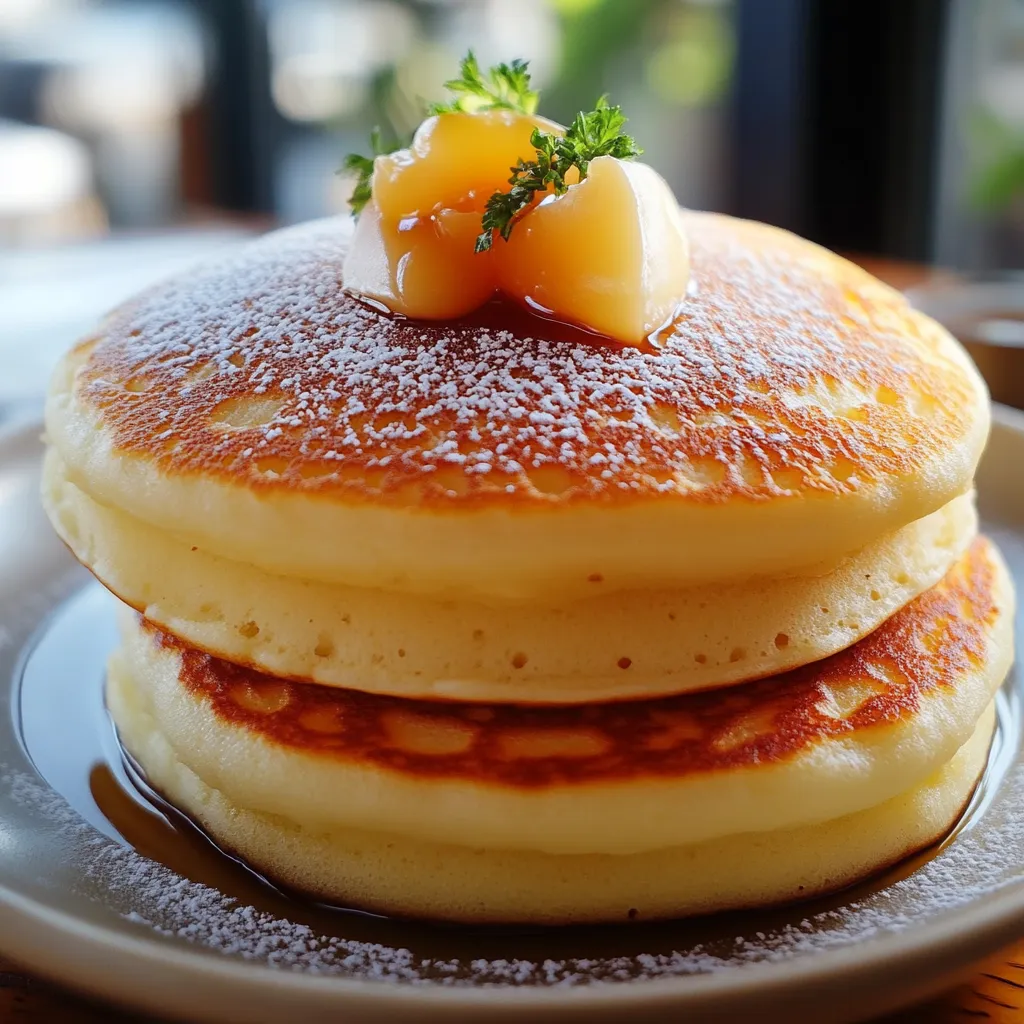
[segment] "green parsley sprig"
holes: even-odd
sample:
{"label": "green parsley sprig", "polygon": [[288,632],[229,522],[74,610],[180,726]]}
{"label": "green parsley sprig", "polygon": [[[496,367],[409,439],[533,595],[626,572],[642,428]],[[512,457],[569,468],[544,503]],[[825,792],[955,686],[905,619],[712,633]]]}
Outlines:
{"label": "green parsley sprig", "polygon": [[461,112],[470,113],[486,110],[505,109],[528,115],[535,113],[539,99],[539,92],[530,89],[531,80],[527,61],[517,59],[509,63],[499,63],[483,73],[473,52],[469,51],[460,63],[459,77],[446,81],[443,87],[455,97],[447,104],[432,104],[429,109],[430,114],[440,114]]}
{"label": "green parsley sprig", "polygon": [[345,158],[343,169],[356,174],[356,183],[347,202],[357,218],[372,197],[371,181],[374,167],[374,157],[388,154],[408,145],[397,140],[390,144],[384,144],[380,127],[375,127],[371,132],[370,141],[372,156],[368,157],[353,153]]}
{"label": "green parsley sprig", "polygon": [[607,155],[622,159],[632,159],[643,153],[633,139],[622,131],[627,120],[619,106],[608,105],[606,97],[601,97],[592,111],[578,113],[562,137],[535,128],[530,139],[537,155],[531,160],[518,160],[508,181],[511,187],[507,192],[495,192],[487,202],[482,220],[483,230],[476,240],[475,251],[479,253],[491,249],[496,232],[507,241],[518,217],[534,200],[538,193],[552,191],[557,195],[563,195],[570,187],[566,179],[572,167],[577,170],[580,182],[586,178],[590,162],[598,157]]}

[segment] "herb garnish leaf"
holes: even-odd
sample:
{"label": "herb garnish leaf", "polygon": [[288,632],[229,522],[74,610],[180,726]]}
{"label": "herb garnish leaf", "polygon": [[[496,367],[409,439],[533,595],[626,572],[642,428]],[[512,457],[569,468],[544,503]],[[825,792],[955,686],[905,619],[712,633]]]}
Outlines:
{"label": "herb garnish leaf", "polygon": [[500,63],[490,68],[486,73],[482,72],[473,51],[469,51],[460,64],[460,76],[444,83],[444,87],[456,98],[446,104],[433,104],[430,108],[430,114],[470,113],[496,109],[505,109],[528,115],[536,111],[540,94],[530,88],[531,81],[527,61],[517,59],[509,63]]}
{"label": "herb garnish leaf", "polygon": [[518,160],[508,181],[511,187],[507,192],[495,192],[487,202],[482,220],[483,230],[476,240],[475,252],[484,252],[492,248],[495,232],[507,241],[518,215],[532,204],[538,193],[553,191],[557,195],[563,195],[570,187],[566,179],[572,167],[577,170],[580,182],[586,178],[590,162],[600,156],[612,156],[619,159],[632,159],[643,153],[632,138],[622,131],[627,120],[619,106],[608,105],[606,97],[601,97],[592,111],[578,113],[563,136],[534,129],[530,142],[536,152],[532,160]]}
{"label": "herb garnish leaf", "polygon": [[370,133],[370,143],[372,156],[368,157],[360,154],[349,154],[344,160],[343,169],[356,174],[356,183],[347,202],[357,218],[372,197],[372,189],[371,184],[375,157],[393,152],[404,147],[403,143],[397,140],[392,144],[384,144],[380,127],[375,127]]}

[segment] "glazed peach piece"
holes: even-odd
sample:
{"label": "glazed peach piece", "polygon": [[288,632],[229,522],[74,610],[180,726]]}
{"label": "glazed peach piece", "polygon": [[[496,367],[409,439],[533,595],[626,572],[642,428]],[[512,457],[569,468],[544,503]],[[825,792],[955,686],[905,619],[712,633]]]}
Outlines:
{"label": "glazed peach piece", "polygon": [[431,320],[452,319],[467,315],[487,301],[496,290],[492,253],[475,254],[474,243],[480,228],[480,213],[443,209],[424,217],[410,217],[396,223],[388,222],[374,202],[370,202],[360,216],[344,267],[346,288],[381,302],[392,311],[413,318]]}
{"label": "glazed peach piece", "polygon": [[478,113],[448,113],[429,117],[420,125],[409,148],[375,158],[372,195],[386,221],[397,222],[403,218],[428,216],[441,208],[482,213],[488,199],[495,191],[506,187],[513,164],[532,155],[531,137],[534,127],[553,134],[563,134],[564,128],[552,121],[507,110],[490,110]]}
{"label": "glazed peach piece", "polygon": [[495,245],[500,287],[504,292],[539,309],[628,344],[639,344],[672,317],[685,292],[689,273],[689,251],[677,203],[665,181],[650,166],[607,156],[592,161],[586,178],[560,196],[548,196],[518,222],[506,243]]}
{"label": "glazed peach piece", "polygon": [[381,302],[395,313],[426,320],[453,319],[472,313],[499,291],[538,311],[632,345],[640,344],[670,317],[684,295],[689,272],[688,248],[675,198],[661,176],[643,164],[602,156],[591,162],[587,179],[577,182],[574,169],[566,179],[572,184],[562,196],[548,195],[519,216],[507,241],[497,237],[488,252],[474,251],[488,197],[507,188],[512,166],[534,153],[530,140],[534,128],[560,133],[564,129],[550,121],[505,110],[476,113],[448,113],[429,117],[417,132],[410,148],[375,158],[372,185],[373,198],[361,214],[344,268],[346,287]]}
{"label": "glazed peach piece", "polygon": [[514,163],[531,153],[530,137],[535,126],[547,131],[561,131],[560,127],[545,119],[499,110],[474,114],[454,113],[430,116],[420,127],[410,148],[375,158],[373,180],[373,199],[362,212],[344,269],[346,287],[384,303],[391,311],[419,319],[453,319],[468,314],[492,297],[498,287],[492,254],[473,251],[488,197],[506,185]]}

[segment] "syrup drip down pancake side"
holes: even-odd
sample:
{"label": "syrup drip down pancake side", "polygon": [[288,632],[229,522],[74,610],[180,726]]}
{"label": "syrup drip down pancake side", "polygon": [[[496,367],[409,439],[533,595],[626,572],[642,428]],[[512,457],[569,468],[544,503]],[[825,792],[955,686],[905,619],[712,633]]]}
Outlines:
{"label": "syrup drip down pancake side", "polygon": [[152,755],[145,737],[158,737],[165,753],[231,805],[312,833],[369,832],[417,842],[463,846],[477,850],[523,850],[549,854],[636,854],[746,834],[801,828],[868,810],[920,786],[969,740],[1012,658],[1012,588],[995,547],[980,538],[944,579],[851,649],[787,675],[718,691],[643,702],[563,707],[421,702],[277,680],[211,657],[179,643],[124,608],[121,649],[112,662],[107,702],[128,749],[148,772]]}
{"label": "syrup drip down pancake side", "polygon": [[583,703],[662,696],[725,685],[781,672],[829,656],[870,632],[915,596],[938,582],[966,550],[977,532],[972,494],[868,546],[827,574],[655,591],[616,592],[552,607],[533,603],[498,606],[289,579],[208,554],[115,509],[100,505],[69,481],[57,452],[49,451],[44,464],[43,497],[52,522],[73,552],[111,591],[153,623],[195,648],[278,677],[405,697],[527,703]]}
{"label": "syrup drip down pancake side", "polygon": [[534,318],[529,333],[492,324],[420,324],[387,317],[346,295],[341,274],[350,231],[340,218],[274,233],[220,262],[159,286],[122,308],[65,359],[52,381],[46,428],[72,482],[95,501],[170,533],[207,553],[286,577],[471,600],[533,600],[821,571],[968,492],[989,424],[986,388],[957,342],[899,295],[844,260],[786,232],[717,215],[686,213],[693,286],[678,316],[649,349],[545,339],[545,321]]}

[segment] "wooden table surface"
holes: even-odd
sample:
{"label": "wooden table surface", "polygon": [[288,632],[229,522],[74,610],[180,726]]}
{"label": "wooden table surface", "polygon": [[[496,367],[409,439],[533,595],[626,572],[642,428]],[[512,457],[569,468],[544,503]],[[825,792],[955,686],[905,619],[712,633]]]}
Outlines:
{"label": "wooden table surface", "polygon": [[[950,1022],[980,1021],[989,1024],[1024,1024],[1024,943],[1023,939],[984,963],[967,983],[956,985],[940,997],[927,1003],[885,1018],[885,1024],[944,1024]],[[0,1024],[119,1024],[154,1022],[154,1018],[125,1013],[86,1000],[50,984],[35,979],[18,970],[15,965],[0,960]],[[897,262],[854,258],[878,276],[900,289],[930,281],[942,280],[946,274]]]}

